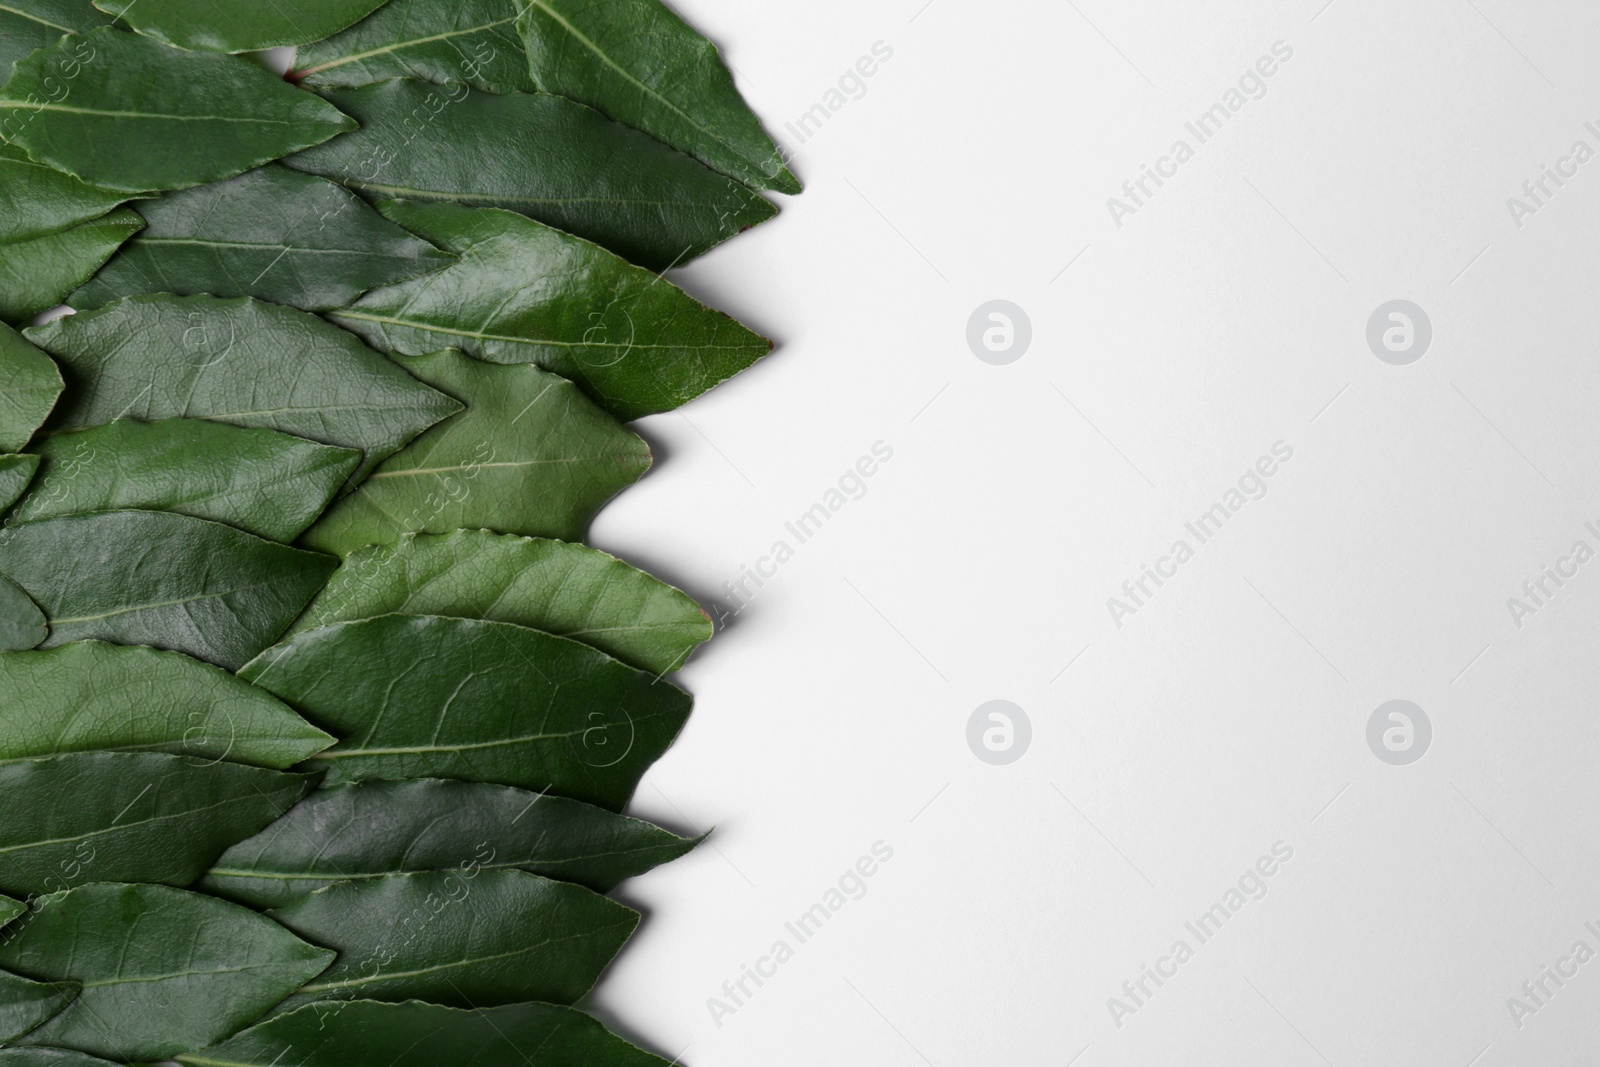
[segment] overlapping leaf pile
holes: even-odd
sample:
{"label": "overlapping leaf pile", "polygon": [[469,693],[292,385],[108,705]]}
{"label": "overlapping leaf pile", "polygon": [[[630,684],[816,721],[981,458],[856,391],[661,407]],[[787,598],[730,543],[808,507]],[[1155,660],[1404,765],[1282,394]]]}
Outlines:
{"label": "overlapping leaf pile", "polygon": [[[575,1008],[640,920],[605,893],[697,843],[621,814],[640,777],[684,725],[691,699],[664,680],[712,632],[688,596],[581,542],[596,510],[650,466],[649,448],[622,424],[693,398],[765,355],[771,344],[658,276],[775,212],[760,191],[799,191],[712,47],[656,0],[7,0],[0,15],[0,321],[0,399],[0,1046],[0,1067],[63,1067],[169,1058],[196,1065],[661,1065]],[[241,53],[298,45],[288,80]],[[25,324],[63,300],[78,312],[39,327]]]}

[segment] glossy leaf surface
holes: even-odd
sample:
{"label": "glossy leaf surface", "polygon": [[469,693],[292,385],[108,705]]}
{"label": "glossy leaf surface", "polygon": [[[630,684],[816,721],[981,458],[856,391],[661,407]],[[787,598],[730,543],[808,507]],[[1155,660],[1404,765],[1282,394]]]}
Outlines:
{"label": "glossy leaf surface", "polygon": [[461,82],[492,93],[535,90],[516,23],[516,6],[513,0],[391,0],[366,19],[329,39],[299,49],[291,78],[316,89],[359,87],[390,79],[406,77],[434,83]]}
{"label": "glossy leaf surface", "polygon": [[57,1014],[79,994],[78,984],[70,982],[38,982],[16,975],[0,971],[0,1042],[12,1040],[30,1031]]}
{"label": "glossy leaf surface", "polygon": [[50,234],[0,244],[0,318],[12,324],[22,323],[62,303],[71,292],[94,274],[119,246],[143,226],[143,219],[133,210],[122,209],[98,219]]}
{"label": "glossy leaf surface", "polygon": [[[33,161],[20,148],[0,142],[0,241],[10,242],[54,232],[100,217],[127,199],[128,192],[95,188],[70,175]],[[0,25],[7,18],[0,8]],[[0,45],[0,63],[3,63],[3,45]]]}

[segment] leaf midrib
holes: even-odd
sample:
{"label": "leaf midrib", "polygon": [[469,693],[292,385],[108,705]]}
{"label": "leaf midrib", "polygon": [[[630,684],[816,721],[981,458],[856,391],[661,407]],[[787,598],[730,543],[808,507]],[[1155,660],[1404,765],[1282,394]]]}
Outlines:
{"label": "leaf midrib", "polygon": [[393,44],[348,56],[295,72],[303,79],[332,68],[390,53],[401,49],[419,46],[498,27],[516,21],[516,15],[506,19],[486,24],[424,37],[400,40]]}

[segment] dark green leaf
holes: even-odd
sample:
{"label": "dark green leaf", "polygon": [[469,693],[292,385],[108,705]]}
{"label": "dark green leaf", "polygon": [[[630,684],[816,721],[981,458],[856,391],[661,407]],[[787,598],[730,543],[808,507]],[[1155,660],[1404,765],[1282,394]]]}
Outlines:
{"label": "dark green leaf", "polygon": [[392,546],[376,546],[352,553],[290,632],[296,633],[336,623],[392,613],[468,617],[513,623],[582,641],[630,665],[661,675],[679,668],[697,646],[712,637],[712,621],[689,596],[607,554],[584,545],[475,530],[463,530],[441,535],[405,535]]}
{"label": "dark green leaf", "polygon": [[0,513],[3,513],[13,505],[27,489],[37,470],[40,461],[37,455],[10,454],[0,456]]}
{"label": "dark green leaf", "polygon": [[587,399],[572,383],[528,365],[495,366],[450,350],[401,361],[418,378],[465,402],[468,409],[430,430],[381,465],[358,489],[341,500],[303,536],[305,546],[342,555],[370,544],[394,543],[404,532],[444,532],[466,527],[577,540],[583,536],[593,515],[614,494],[639,478],[651,463],[647,445]]}
{"label": "dark green leaf", "polygon": [[222,1040],[257,1019],[274,1004],[324,970],[333,954],[306,944],[279,925],[247,909],[211,897],[162,886],[93,884],[38,900],[27,920],[0,947],[0,965],[27,976],[48,981],[76,980],[85,986],[82,995],[63,1012],[29,1035],[22,1044],[69,1048],[122,1060],[166,1058]]}
{"label": "dark green leaf", "polygon": [[290,78],[317,89],[358,87],[393,78],[410,77],[433,83],[463,82],[489,92],[531,91],[535,88],[516,26],[515,0],[391,0],[366,19],[334,37],[300,49]]}
{"label": "dark green leaf", "polygon": [[82,751],[163,752],[203,760],[224,760],[284,770],[329,746],[334,740],[304,721],[268,693],[210,665],[178,653],[95,642],[79,642],[48,651],[0,655],[0,763]]}
{"label": "dark green leaf", "polygon": [[345,779],[436,777],[500,783],[562,795],[618,810],[625,805],[644,770],[666,750],[688,717],[689,695],[577,642],[509,624],[458,619],[393,615],[311,631],[270,650],[241,670],[241,676],[277,694],[316,723],[346,739],[309,762]]}
{"label": "dark green leaf", "polygon": [[368,289],[407,279],[449,264],[455,259],[384,219],[363,200],[330,181],[271,164],[223,182],[168,194],[138,207],[148,226],[68,300],[76,307],[97,307],[126,294],[159,292],[254,297],[316,312],[343,306]]}
{"label": "dark green leaf", "polygon": [[0,381],[6,384],[0,391],[0,452],[15,453],[22,449],[49,415],[63,389],[62,375],[51,359],[7,326],[0,324]]}
{"label": "dark green leaf", "polygon": [[243,426],[274,429],[326,444],[363,450],[367,458],[355,479],[431,425],[462,407],[422,384],[356,338],[310,314],[254,300],[147,295],[128,298],[100,310],[73,315],[27,331],[27,337],[56,356],[74,386],[51,422],[56,429],[81,429],[128,417],[151,422],[173,417],[203,418]]}
{"label": "dark green leaf", "polygon": [[494,1067],[511,1062],[525,1067],[526,1054],[514,1050],[536,1050],[538,1067],[671,1067],[666,1061],[640,1049],[606,1030],[599,1022],[574,1009],[538,1003],[468,1011],[418,1002],[399,1004],[357,1001],[317,1004],[268,1020],[201,1054],[176,1057],[191,1067],[352,1067],[359,1064],[380,1064],[384,1067]]}
{"label": "dark green leaf", "polygon": [[40,1048],[0,1049],[0,1067],[117,1067],[108,1061],[72,1050]]}
{"label": "dark green leaf", "polygon": [[48,623],[42,611],[15,582],[0,574],[0,651],[23,651],[33,649],[48,638]]}
{"label": "dark green leaf", "polygon": [[9,76],[14,62],[59,40],[63,35],[84,33],[101,26],[109,25],[113,20],[83,0],[8,0],[0,9],[0,83],[4,83]]}
{"label": "dark green leaf", "polygon": [[639,923],[638,913],[585,888],[516,870],[469,870],[392,875],[370,881],[337,883],[269,915],[305,939],[337,950],[337,961],[285,1006],[291,1009],[308,1000],[422,1000],[459,1007],[489,1007],[532,1000],[569,1004],[586,994]]}
{"label": "dark green leaf", "polygon": [[653,825],[580,802],[498,785],[438,780],[374,781],[314,793],[260,834],[227,850],[201,884],[201,888],[260,908],[281,907],[338,881],[366,882],[392,874],[428,871],[524,870],[606,892],[625,880],[689,852],[701,839],[680,838]]}
{"label": "dark green leaf", "polygon": [[[102,216],[129,197],[125,192],[101,189],[87,184],[72,176],[31,160],[16,146],[0,143],[0,241],[10,242],[54,232]],[[0,26],[7,19],[4,9],[0,7]],[[0,56],[4,49],[4,38],[0,36]]]}
{"label": "dark green leaf", "polygon": [[88,638],[174,649],[234,670],[272,643],[297,616],[336,566],[335,559],[269,542],[224,525],[182,515],[144,511],[121,511],[66,517],[16,525],[0,530],[0,572],[15,581],[45,612],[51,631],[46,648]]}
{"label": "dark green leaf", "polygon": [[46,436],[36,447],[44,464],[35,486],[7,519],[7,524],[113,509],[141,509],[170,511],[225,523],[272,540],[291,542],[321,513],[363,457],[359,451],[322,445],[273,430],[241,427],[197,419],[171,419],[152,424],[123,419],[98,428]]}
{"label": "dark green leaf", "polygon": [[330,318],[382,348],[417,356],[451,344],[492,363],[531,363],[577,382],[592,398],[623,420],[678,407],[768,354],[773,344],[724,314],[701,305],[671,283],[592,244],[511,212],[438,203],[393,202],[380,205],[387,216],[462,257],[460,262],[440,272],[372,292]]}
{"label": "dark green leaf", "polygon": [[0,794],[6,797],[8,817],[0,826],[0,891],[20,896],[42,895],[91,882],[118,881],[187,885],[199,878],[219,855],[233,843],[260,831],[303,797],[316,778],[224,762],[208,762],[167,754],[92,752],[0,765]]}
{"label": "dark green leaf", "polygon": [[382,5],[382,0],[232,0],[95,0],[96,8],[124,18],[136,31],[180,48],[205,49],[235,53],[307,44],[342,30]]}
{"label": "dark green leaf", "polygon": [[4,926],[27,911],[27,906],[20,901],[0,896],[0,927]]}
{"label": "dark green leaf", "polygon": [[294,88],[258,65],[235,57],[179,50],[140,35],[104,28],[80,37],[69,37],[18,62],[0,94],[0,133],[26,150],[30,157],[104,188],[135,192],[181,188],[226,178],[301,149],[319,144],[356,125],[324,100]]}
{"label": "dark green leaf", "polygon": [[121,209],[94,221],[46,235],[0,244],[0,317],[15,325],[61,304],[70,292],[91,277],[122,243],[144,225],[142,218],[133,210]]}
{"label": "dark green leaf", "polygon": [[32,1030],[57,1014],[78,996],[80,987],[76,982],[38,982],[0,971],[0,1042],[10,1041]]}
{"label": "dark green leaf", "polygon": [[799,193],[801,186],[741,96],[714,45],[690,27],[660,0],[525,0],[518,24],[526,47],[530,71],[540,89],[586,103],[615,120],[644,131],[720,171],[757,188]]}
{"label": "dark green leaf", "polygon": [[634,262],[656,270],[684,262],[773,215],[776,209],[753,191],[640,132],[615,122],[576,102],[543,93],[495,95],[459,85],[444,87],[403,79],[355,89],[327,91],[326,96],[361,123],[359,131],[286,160],[289,165],[339,181],[372,199],[440,200],[513,210],[604,246]]}

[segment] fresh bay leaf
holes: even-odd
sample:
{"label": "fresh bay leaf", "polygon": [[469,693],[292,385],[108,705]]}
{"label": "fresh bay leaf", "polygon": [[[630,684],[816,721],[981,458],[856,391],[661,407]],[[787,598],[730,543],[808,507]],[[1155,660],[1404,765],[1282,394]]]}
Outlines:
{"label": "fresh bay leaf", "polygon": [[0,927],[3,927],[27,911],[27,906],[20,901],[5,897],[0,897]]}
{"label": "fresh bay leaf", "polygon": [[0,942],[0,966],[41,981],[80,981],[84,992],[67,1008],[21,1041],[22,1045],[69,1048],[122,1061],[133,1059],[158,1060],[223,1040],[261,1017],[270,1007],[325,969],[334,954],[303,942],[281,926],[245,908],[204,895],[163,886],[98,883],[39,899],[16,933]]}
{"label": "fresh bay leaf", "polygon": [[296,89],[263,68],[235,57],[177,49],[140,35],[103,28],[82,36],[66,38],[17,62],[10,79],[0,91],[0,132],[35,159],[102,188],[140,192],[181,188],[227,178],[293,152],[318,144],[356,125],[323,99]]}
{"label": "fresh bay leaf", "polygon": [[333,179],[371,199],[454,201],[472,207],[498,207],[515,211],[608,248],[632,262],[658,270],[686,261],[776,213],[776,209],[756,193],[683,154],[573,101],[543,93],[495,95],[459,85],[442,87],[404,78],[360,88],[327,90],[325,96],[361,123],[358,131],[285,160],[288,165]]}
{"label": "fresh bay leaf", "polygon": [[671,1067],[666,1061],[642,1050],[605,1029],[598,1021],[574,1009],[549,1004],[531,1003],[469,1011],[415,1001],[399,1004],[364,1001],[318,1003],[268,1020],[203,1053],[175,1057],[190,1067],[351,1067],[358,1064],[380,1064],[384,1067],[439,1067],[442,1063],[467,1067],[493,1067],[517,1055],[513,1049],[538,1050],[537,1067]]}
{"label": "fresh bay leaf", "polygon": [[0,1067],[117,1067],[109,1061],[71,1050],[42,1048],[0,1049]]}
{"label": "fresh bay leaf", "polygon": [[169,511],[224,523],[271,540],[291,542],[321,513],[362,459],[360,451],[323,445],[269,429],[241,427],[199,419],[169,419],[153,424],[124,419],[87,430],[49,435],[37,444],[42,469],[31,491],[7,518],[7,525],[59,516],[120,509]]}
{"label": "fresh bay leaf", "polygon": [[392,613],[480,618],[519,625],[583,641],[632,666],[661,675],[677,669],[714,632],[711,620],[689,596],[608,554],[581,544],[474,530],[403,536],[391,546],[373,546],[350,554],[290,633]]}
{"label": "fresh bay leaf", "polygon": [[6,796],[8,816],[0,826],[0,891],[20,896],[43,895],[90,882],[123,881],[185,886],[195,881],[229,845],[257,832],[291,808],[313,787],[315,776],[163,754],[91,752],[0,765],[0,795]]}
{"label": "fresh bay leaf", "polygon": [[0,9],[0,84],[4,83],[10,74],[14,63],[33,52],[56,42],[64,35],[81,34],[112,23],[113,19],[82,0],[8,0]]}
{"label": "fresh bay leaf", "polygon": [[391,202],[379,205],[386,216],[461,257],[458,263],[437,273],[370,292],[347,308],[330,313],[330,318],[382,349],[418,356],[448,344],[495,363],[531,363],[579,383],[592,398],[623,420],[678,407],[767,355],[773,344],[724,314],[701,305],[677,287],[599,247],[512,212],[439,203]]}
{"label": "fresh bay leaf", "polygon": [[137,208],[148,225],[68,300],[77,308],[93,308],[134,293],[212,294],[224,297],[251,296],[313,312],[342,307],[369,289],[398,282],[445,266],[455,259],[381,217],[367,202],[330,181],[270,164],[227,181],[169,193]]}
{"label": "fresh bay leaf", "polygon": [[494,366],[449,350],[399,361],[416,378],[466,403],[466,410],[433,428],[379,466],[364,483],[333,506],[301,539],[306,547],[342,555],[371,544],[393,543],[406,532],[441,532],[464,528],[485,528],[520,534],[580,540],[597,510],[616,493],[639,478],[650,465],[649,446],[588,400],[571,382],[528,365]]}
{"label": "fresh bay leaf", "polygon": [[0,513],[4,513],[20,498],[32,481],[39,466],[39,456],[30,454],[9,454],[0,456]]}
{"label": "fresh bay leaf", "polygon": [[72,982],[36,982],[20,976],[0,971],[0,1042],[10,1041],[27,1033],[56,1015],[77,997],[80,990],[79,984]]}
{"label": "fresh bay leaf", "polygon": [[0,452],[15,453],[22,449],[51,412],[64,386],[60,371],[51,359],[8,326],[0,324],[0,382],[4,382],[4,388],[0,388]]}
{"label": "fresh bay leaf", "polygon": [[337,950],[336,962],[284,1006],[291,1009],[308,1000],[421,1000],[469,1009],[532,1001],[571,1004],[586,994],[638,925],[639,913],[585,888],[516,870],[469,870],[391,875],[369,881],[335,883],[269,915],[305,940]]}
{"label": "fresh bay leaf", "polygon": [[0,244],[0,318],[16,325],[58,305],[75,289],[94,274],[126,239],[143,227],[143,219],[133,210],[120,209],[98,219],[46,235]]}
{"label": "fresh bay leaf", "polygon": [[15,582],[0,574],[0,652],[23,651],[35,648],[48,638],[48,623],[42,611]]}
{"label": "fresh bay leaf", "polygon": [[525,0],[518,22],[527,53],[530,71],[539,89],[585,103],[613,119],[643,131],[725,173],[756,188],[799,194],[801,187],[754,113],[745,103],[715,45],[683,22],[662,0]]}
{"label": "fresh bay leaf", "polygon": [[687,853],[702,839],[680,838],[649,823],[564,797],[546,796],[507,786],[446,780],[372,781],[315,792],[275,823],[225,852],[198,887],[258,908],[282,907],[338,881],[368,882],[393,874],[432,871],[465,873],[517,869],[607,892],[620,882]]}
{"label": "fresh bay leaf", "polygon": [[56,357],[74,387],[51,421],[54,429],[82,429],[126,417],[152,422],[174,417],[201,418],[243,426],[275,429],[324,444],[363,450],[366,460],[351,478],[360,480],[375,464],[462,405],[420,383],[347,332],[310,314],[251,299],[221,299],[209,296],[142,295],[121,300],[99,310],[72,315],[27,331],[27,337]]}
{"label": "fresh bay leaf", "polygon": [[433,777],[492,782],[554,793],[619,811],[626,804],[644,770],[665,751],[686,721],[691,701],[686,693],[575,641],[510,624],[447,618],[391,615],[365,621],[340,624],[296,636],[252,661],[239,674],[285,700],[316,724],[345,739],[307,763],[328,770],[334,780]]}
{"label": "fresh bay leaf", "polygon": [[290,79],[317,89],[359,87],[394,78],[408,77],[439,84],[461,82],[491,93],[535,90],[517,27],[514,0],[391,0],[367,18],[335,36],[299,49]]}
{"label": "fresh bay leaf", "polygon": [[328,747],[335,739],[311,726],[270,694],[206,663],[175,652],[85,640],[44,651],[0,655],[0,764],[82,751],[161,752],[201,761],[226,760],[282,770]]}
{"label": "fresh bay leaf", "polygon": [[[126,192],[97,188],[61,171],[30,160],[25,152],[12,145],[0,143],[0,241],[10,242],[54,232],[104,215],[130,197]],[[9,65],[4,59],[4,36],[0,30],[0,62],[9,71]],[[0,27],[10,17],[0,7]]]}
{"label": "fresh bay leaf", "polygon": [[180,48],[237,53],[308,44],[344,29],[379,7],[385,0],[272,0],[267,4],[250,0],[95,0],[96,8],[125,20],[135,31]]}
{"label": "fresh bay leaf", "polygon": [[148,645],[184,652],[233,670],[271,644],[300,612],[336,566],[335,559],[271,542],[217,523],[176,514],[146,511],[116,511],[43,520],[0,529],[0,572],[15,581],[45,613],[51,629],[46,648],[86,639]]}

